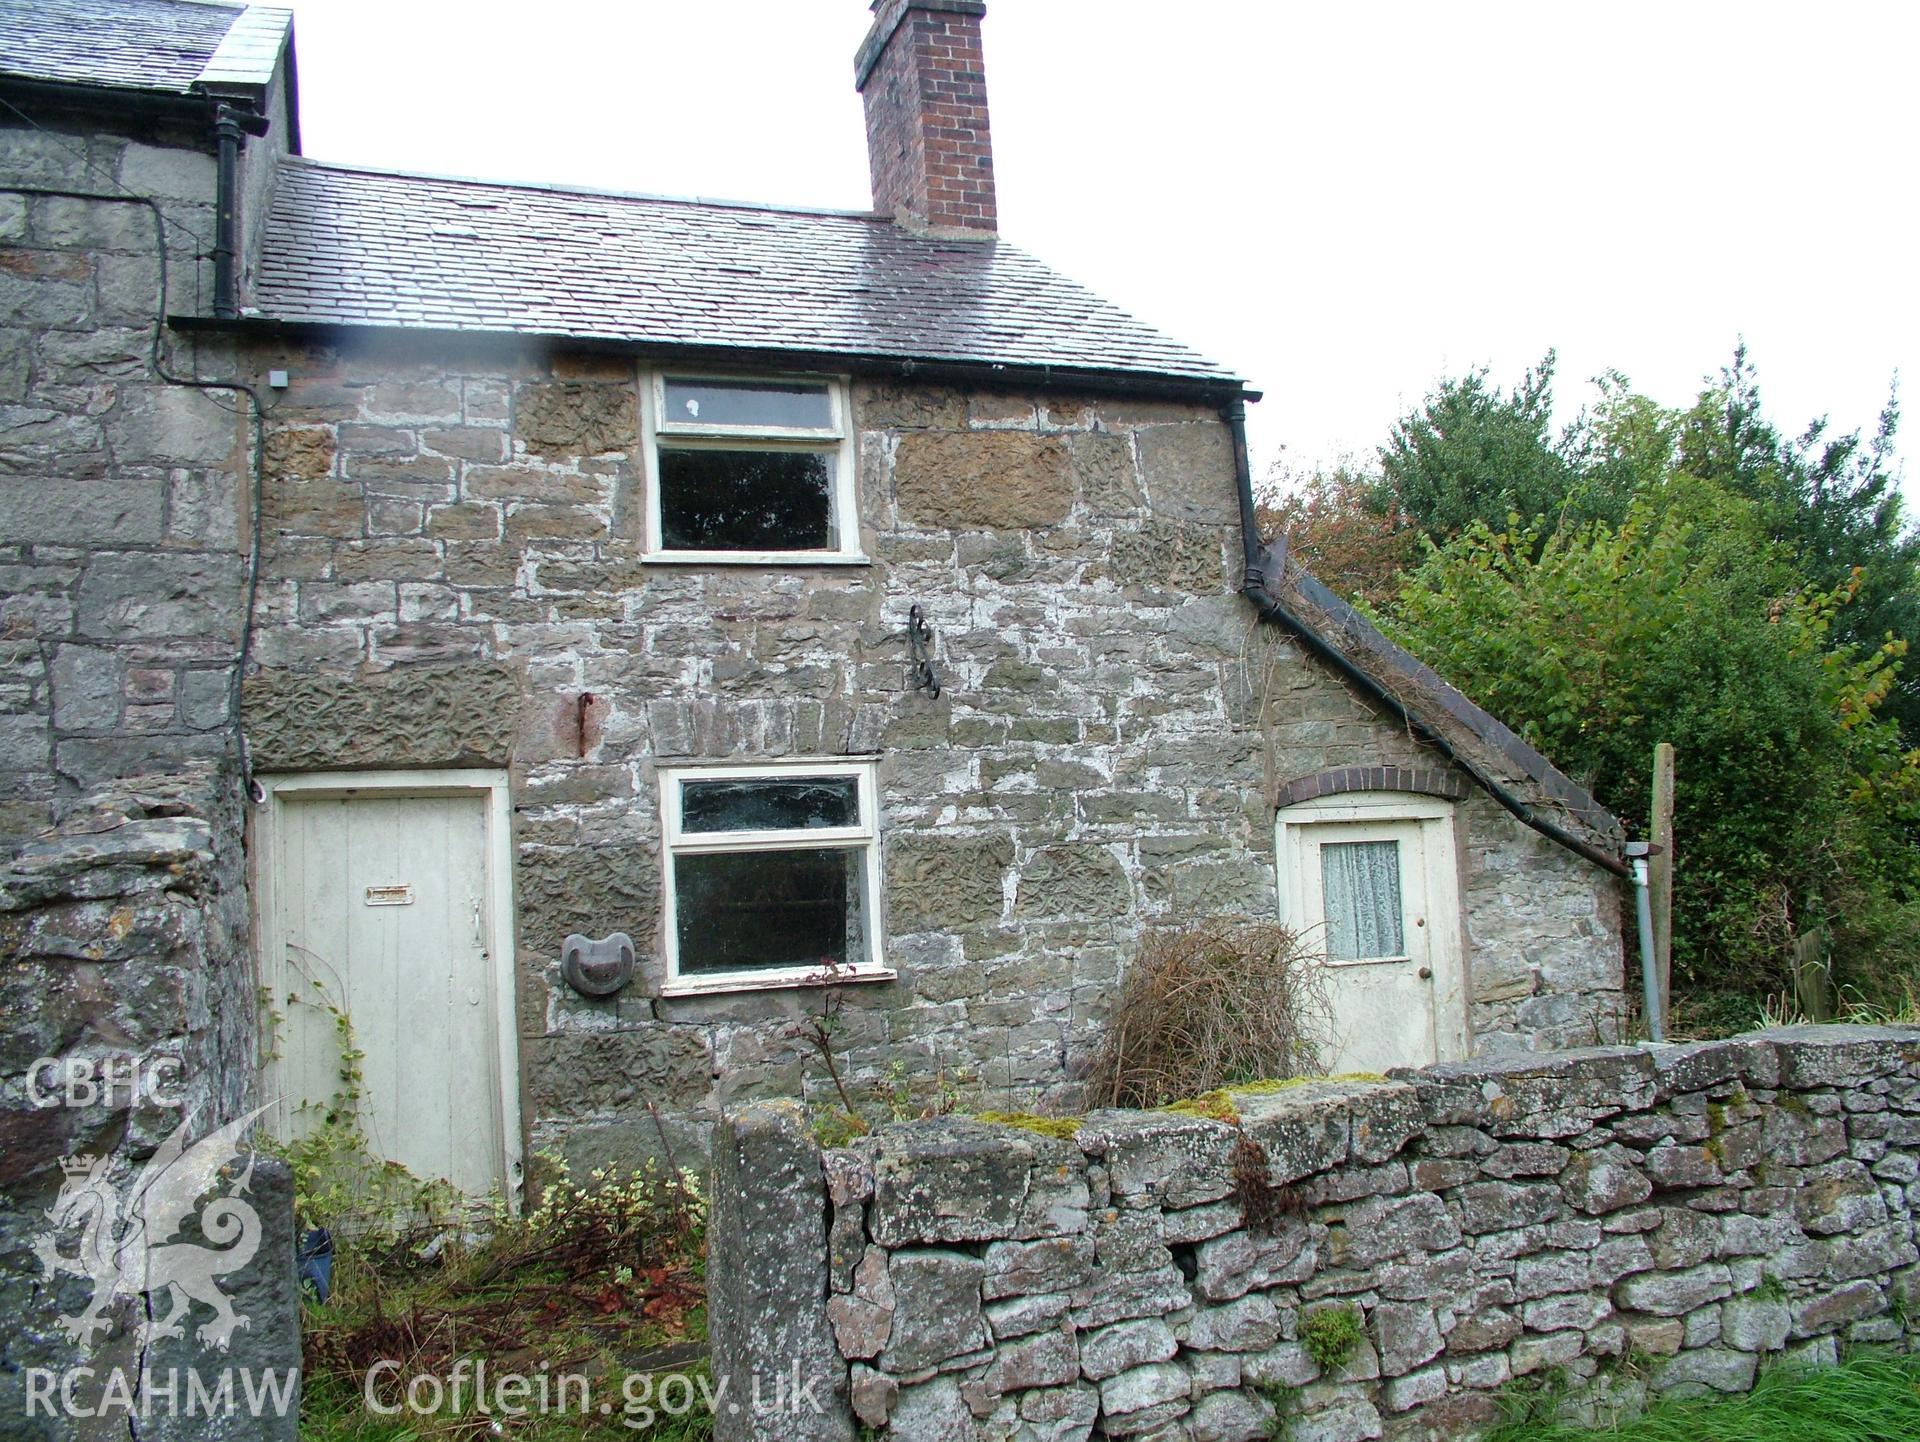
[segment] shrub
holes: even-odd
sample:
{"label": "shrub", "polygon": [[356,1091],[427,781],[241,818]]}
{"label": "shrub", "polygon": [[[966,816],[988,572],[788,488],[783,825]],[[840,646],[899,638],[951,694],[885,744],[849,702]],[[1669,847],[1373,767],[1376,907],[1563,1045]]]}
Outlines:
{"label": "shrub", "polygon": [[1085,1081],[1091,1106],[1156,1107],[1245,1081],[1310,1074],[1320,1070],[1319,1038],[1326,1034],[1327,1008],[1316,959],[1293,932],[1279,925],[1215,920],[1150,935],[1127,973]]}

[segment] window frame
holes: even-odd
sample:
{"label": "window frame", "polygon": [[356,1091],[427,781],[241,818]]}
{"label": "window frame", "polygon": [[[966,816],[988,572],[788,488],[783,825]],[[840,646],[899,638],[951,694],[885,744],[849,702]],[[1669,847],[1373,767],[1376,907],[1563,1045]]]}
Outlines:
{"label": "window frame", "polygon": [[[882,960],[881,852],[876,758],[831,758],[785,760],[747,764],[683,762],[657,767],[662,821],[662,954],[666,963],[661,996],[684,996],[896,979],[898,973]],[[829,971],[816,965],[729,972],[682,972],[679,946],[676,859],[681,856],[779,851],[784,850],[859,850],[866,896],[865,957]],[[852,826],[692,833],[683,827],[683,788],[688,781],[719,780],[789,781],[812,777],[854,777],[857,787],[858,823]]]}
{"label": "window frame", "polygon": [[[1300,890],[1298,901],[1303,914],[1312,898],[1319,900],[1320,943],[1326,966],[1341,967],[1424,962],[1429,938],[1411,913],[1415,910],[1408,842],[1419,845],[1420,903],[1431,888],[1427,870],[1426,846],[1429,840],[1418,820],[1381,817],[1339,822],[1322,819],[1315,826],[1357,828],[1360,834],[1342,834],[1337,840],[1314,835],[1312,829],[1302,829],[1293,841],[1301,851],[1297,856],[1295,880]],[[1326,903],[1325,850],[1328,846],[1365,844],[1386,843],[1395,846],[1396,886],[1400,901],[1399,925],[1401,948],[1397,952],[1348,957],[1333,957],[1329,948],[1333,926]]]}
{"label": "window frame", "polygon": [[[684,565],[819,566],[871,564],[862,547],[857,484],[857,438],[852,415],[850,375],[842,374],[722,371],[698,367],[655,367],[648,371],[641,409],[641,444],[645,499],[643,562]],[[710,550],[668,548],[665,544],[659,457],[663,444],[667,449],[753,451],[829,456],[833,474],[829,500],[837,545],[832,549]],[[828,429],[671,421],[667,416],[665,392],[668,380],[825,385],[834,422]]]}

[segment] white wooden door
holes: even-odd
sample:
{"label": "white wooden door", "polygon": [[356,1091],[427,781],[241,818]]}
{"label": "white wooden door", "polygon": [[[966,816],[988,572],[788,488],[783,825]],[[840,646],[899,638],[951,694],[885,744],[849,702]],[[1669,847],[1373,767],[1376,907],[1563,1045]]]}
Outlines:
{"label": "white wooden door", "polygon": [[1323,975],[1330,1012],[1326,1066],[1330,1073],[1371,1072],[1461,1058],[1467,1049],[1456,874],[1448,819],[1396,816],[1353,803],[1313,815],[1282,819],[1280,842],[1286,921],[1304,934],[1309,948],[1324,955]]}
{"label": "white wooden door", "polygon": [[343,1040],[361,1052],[360,1126],[372,1151],[426,1180],[447,1180],[469,1196],[483,1196],[509,1181],[500,1069],[501,1025],[492,937],[496,914],[489,893],[489,799],[483,791],[436,795],[389,795],[376,790],[313,796],[294,790],[274,794],[270,897],[274,915],[267,969],[273,1019],[272,1054],[265,1082],[281,1135],[298,1136],[311,1127],[340,1089]]}

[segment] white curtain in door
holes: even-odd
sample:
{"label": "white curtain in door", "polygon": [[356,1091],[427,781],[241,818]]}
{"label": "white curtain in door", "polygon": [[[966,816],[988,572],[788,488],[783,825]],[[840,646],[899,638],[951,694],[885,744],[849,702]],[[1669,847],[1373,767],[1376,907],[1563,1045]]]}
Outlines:
{"label": "white curtain in door", "polygon": [[1325,945],[1331,960],[1354,960],[1405,955],[1399,845],[1395,840],[1378,841],[1327,843],[1320,846],[1326,928]]}

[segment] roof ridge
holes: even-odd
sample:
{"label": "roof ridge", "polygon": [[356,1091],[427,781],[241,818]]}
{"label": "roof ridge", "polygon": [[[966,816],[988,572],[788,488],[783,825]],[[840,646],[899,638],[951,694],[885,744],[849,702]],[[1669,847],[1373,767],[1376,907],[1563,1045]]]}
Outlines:
{"label": "roof ridge", "polygon": [[870,210],[784,205],[733,198],[675,195],[536,181],[507,180],[476,176],[386,167],[357,162],[323,160],[304,155],[286,157],[283,164],[315,169],[516,191],[694,206],[713,209],[738,209],[772,213],[845,218],[891,224],[890,218]]}

